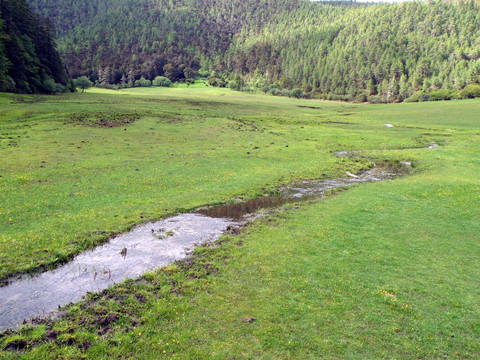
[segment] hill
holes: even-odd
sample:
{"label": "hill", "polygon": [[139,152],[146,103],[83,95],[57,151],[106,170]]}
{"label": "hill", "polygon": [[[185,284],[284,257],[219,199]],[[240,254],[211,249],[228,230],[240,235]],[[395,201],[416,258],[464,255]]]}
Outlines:
{"label": "hill", "polygon": [[[458,90],[479,82],[480,64],[480,23],[478,7],[475,3],[415,2],[391,4],[320,3],[303,0],[259,1],[191,0],[173,1],[122,0],[52,1],[30,0],[35,9],[43,15],[51,17],[58,29],[60,50],[72,77],[86,75],[103,85],[114,84],[132,85],[142,77],[152,80],[159,75],[164,75],[175,81],[193,77],[196,71],[229,81],[232,87],[257,87],[275,94],[284,89],[302,88],[303,92],[327,98],[384,101],[402,100],[419,91]],[[212,81],[213,85],[225,83]]]}

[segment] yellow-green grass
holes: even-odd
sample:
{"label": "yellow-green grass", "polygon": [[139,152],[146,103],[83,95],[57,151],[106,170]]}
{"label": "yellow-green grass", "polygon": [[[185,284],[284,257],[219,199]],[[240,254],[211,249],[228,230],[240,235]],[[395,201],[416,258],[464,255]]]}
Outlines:
{"label": "yellow-green grass", "polygon": [[[355,148],[391,148],[423,145],[429,137],[421,135],[422,130],[398,129],[392,131],[384,127],[381,121],[360,121],[350,116],[341,116],[345,111],[363,114],[365,107],[241,94],[224,89],[151,89],[144,88],[116,92],[95,89],[88,92],[61,96],[33,96],[1,95],[0,146],[0,278],[20,272],[30,271],[64,261],[73,255],[106,239],[112,234],[125,230],[133,224],[204,205],[232,200],[237,196],[251,197],[294,179],[338,176],[344,168],[354,172],[364,165],[338,159],[330,151]],[[138,114],[142,117],[130,125],[112,128],[90,127],[69,123],[73,113],[94,115],[99,114]],[[327,122],[340,121],[354,123],[350,125]],[[317,106],[322,109],[303,108],[298,106]]]}
{"label": "yellow-green grass", "polygon": [[[479,233],[480,229],[480,160],[479,101],[383,105],[358,105],[246,95],[218,89],[145,89],[114,92],[96,90],[30,104],[12,103],[13,95],[3,95],[2,133],[22,135],[17,147],[2,145],[2,250],[4,274],[29,269],[22,256],[47,263],[53,260],[41,253],[44,247],[72,255],[102,238],[97,232],[118,232],[137,222],[205,204],[231,200],[237,195],[254,196],[293,179],[340,176],[344,170],[357,171],[367,163],[337,158],[331,151],[350,149],[392,149],[383,153],[371,152],[367,156],[412,161],[416,171],[410,176],[386,182],[365,184],[312,204],[290,205],[242,230],[239,236],[226,235],[218,246],[197,248],[192,263],[177,264],[144,277],[141,281],[123,283],[100,295],[91,295],[85,303],[72,306],[62,320],[25,329],[2,338],[2,347],[29,346],[20,351],[4,351],[3,358],[36,358],[235,359],[419,359],[455,358],[472,359],[480,357]],[[71,111],[142,111],[151,112],[127,127],[105,129],[63,124]],[[442,145],[440,149],[392,150],[420,147],[433,141]],[[36,206],[49,200],[54,207]],[[115,313],[108,324],[101,320]],[[250,316],[256,319],[251,323],[242,321]],[[13,128],[28,123],[32,128]],[[36,179],[50,180],[37,185]],[[25,120],[25,111],[34,114]],[[162,99],[161,103],[145,99]]]}

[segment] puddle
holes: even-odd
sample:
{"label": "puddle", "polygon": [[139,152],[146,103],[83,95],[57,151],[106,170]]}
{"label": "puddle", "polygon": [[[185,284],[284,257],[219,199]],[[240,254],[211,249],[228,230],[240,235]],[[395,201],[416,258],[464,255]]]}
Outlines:
{"label": "puddle", "polygon": [[404,163],[385,163],[380,166],[375,167],[358,176],[347,172],[344,178],[332,180],[308,181],[294,183],[279,190],[278,194],[254,199],[230,205],[199,209],[196,213],[182,214],[160,221],[141,225],[130,232],[116,237],[106,244],[79,255],[71,262],[54,270],[46,272],[34,277],[27,276],[8,285],[0,288],[0,331],[16,327],[26,319],[50,316],[61,306],[80,301],[87,292],[97,292],[129,278],[136,278],[147,272],[184,258],[193,247],[201,243],[218,239],[228,227],[245,223],[248,217],[263,208],[273,208],[291,202],[322,198],[328,190],[360,183],[390,179],[408,172],[408,166]]}
{"label": "puddle", "polygon": [[386,166],[386,164],[371,169],[358,176],[356,176],[347,172],[345,178],[330,180],[306,181],[294,183],[281,189],[278,194],[251,199],[243,202],[221,206],[199,209],[197,213],[214,218],[228,218],[237,221],[242,221],[246,215],[254,214],[261,209],[266,209],[275,208],[288,203],[310,200],[323,197],[327,191],[332,189],[349,186],[360,183],[390,179],[406,173],[409,165],[405,163],[397,163],[399,164]]}

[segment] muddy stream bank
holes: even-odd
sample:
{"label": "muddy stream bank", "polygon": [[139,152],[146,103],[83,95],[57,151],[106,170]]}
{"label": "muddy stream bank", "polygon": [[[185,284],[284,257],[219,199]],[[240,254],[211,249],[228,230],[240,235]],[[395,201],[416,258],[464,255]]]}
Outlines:
{"label": "muddy stream bank", "polygon": [[87,292],[97,292],[129,278],[136,278],[146,273],[186,257],[196,244],[217,240],[230,226],[240,226],[254,217],[260,209],[275,208],[287,203],[310,200],[324,197],[329,190],[367,182],[386,180],[407,174],[410,170],[410,163],[392,163],[382,162],[358,176],[348,173],[342,178],[330,180],[310,181],[297,182],[281,188],[277,194],[228,205],[199,209],[193,213],[181,214],[159,221],[144,224],[127,233],[119,235],[103,245],[79,255],[72,261],[56,269],[34,276],[26,276],[0,288],[0,331],[15,328],[25,320],[40,317],[46,317],[55,313],[59,307],[82,300]]}

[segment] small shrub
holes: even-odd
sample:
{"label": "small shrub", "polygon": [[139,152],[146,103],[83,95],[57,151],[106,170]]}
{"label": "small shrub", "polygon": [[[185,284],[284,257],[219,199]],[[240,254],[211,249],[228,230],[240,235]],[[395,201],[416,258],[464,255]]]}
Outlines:
{"label": "small shrub", "polygon": [[277,96],[281,94],[281,91],[280,90],[276,88],[273,88],[269,90],[269,93],[272,95]]}
{"label": "small shrub", "polygon": [[480,97],[480,85],[476,84],[472,84],[467,86],[462,90],[457,93],[457,98],[461,99],[474,98]]}
{"label": "small shrub", "polygon": [[431,95],[427,93],[419,92],[418,92],[414,94],[409,98],[404,101],[407,102],[421,102],[430,101],[431,99]]}
{"label": "small shrub", "polygon": [[153,85],[155,86],[166,87],[170,87],[172,84],[171,80],[166,77],[162,76],[157,76],[153,81]]}
{"label": "small shrub", "polygon": [[373,104],[379,104],[386,103],[386,100],[381,96],[369,96],[368,99],[369,102]]}
{"label": "small shrub", "polygon": [[236,91],[240,90],[240,86],[239,82],[238,82],[234,80],[233,80],[228,83],[228,87],[233,90],[238,90]]}
{"label": "small shrub", "polygon": [[455,95],[455,91],[450,90],[446,89],[441,89],[430,93],[431,100],[434,101],[448,100],[452,99]]}
{"label": "small shrub", "polygon": [[261,88],[261,90],[263,93],[267,93],[270,89],[270,88],[269,86],[265,86]]}
{"label": "small shrub", "polygon": [[296,98],[299,99],[305,97],[305,93],[300,89],[298,88],[296,88],[291,91],[291,96]]}
{"label": "small shrub", "polygon": [[224,80],[220,78],[212,76],[209,76],[208,78],[208,82],[210,86],[221,87],[226,87],[226,84]]}
{"label": "small shrub", "polygon": [[356,99],[357,102],[366,102],[367,100],[367,96],[363,93],[361,93],[357,95],[355,99]]}
{"label": "small shrub", "polygon": [[136,81],[135,82],[135,87],[149,87],[153,84],[152,83],[151,81],[146,79],[143,77],[142,78]]}

